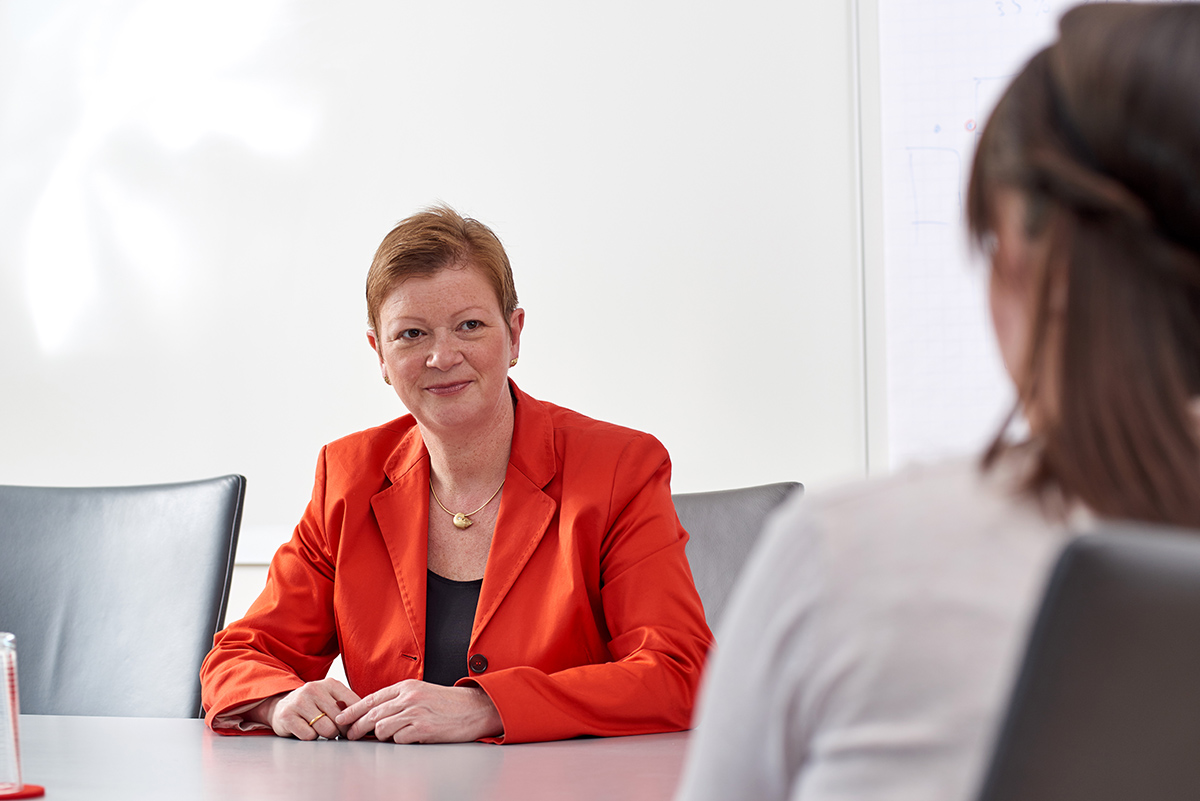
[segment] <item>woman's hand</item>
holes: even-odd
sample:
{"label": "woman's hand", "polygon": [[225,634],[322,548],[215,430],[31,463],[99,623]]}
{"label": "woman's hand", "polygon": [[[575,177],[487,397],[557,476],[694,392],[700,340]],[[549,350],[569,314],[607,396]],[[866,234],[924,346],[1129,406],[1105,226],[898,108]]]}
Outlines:
{"label": "woman's hand", "polygon": [[271,727],[276,735],[295,737],[302,740],[314,740],[320,737],[333,739],[346,733],[346,729],[335,722],[335,717],[348,707],[361,702],[357,694],[336,679],[328,678],[323,680],[307,683],[291,692],[270,698],[242,714],[247,718]]}
{"label": "woman's hand", "polygon": [[417,680],[405,680],[375,692],[353,705],[337,716],[336,724],[349,739],[357,740],[373,732],[378,740],[392,740],[397,743],[428,743],[467,742],[504,733],[501,719],[494,704],[483,690],[475,687],[446,687]]}

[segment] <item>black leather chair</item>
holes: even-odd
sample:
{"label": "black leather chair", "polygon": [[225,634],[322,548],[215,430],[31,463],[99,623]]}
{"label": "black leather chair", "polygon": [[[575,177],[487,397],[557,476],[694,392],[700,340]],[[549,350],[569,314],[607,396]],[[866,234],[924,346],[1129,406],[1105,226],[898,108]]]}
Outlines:
{"label": "black leather chair", "polygon": [[757,541],[768,514],[794,492],[803,492],[803,486],[795,481],[746,488],[709,492],[678,494],[673,496],[678,518],[691,537],[686,550],[698,592],[703,603],[709,625],[715,630],[720,622],[730,592],[752,548]]}
{"label": "black leather chair", "polygon": [[1050,581],[1034,627],[979,801],[1194,801],[1200,797],[1200,533],[1121,523],[1076,539],[1062,553]]}
{"label": "black leather chair", "polygon": [[200,710],[199,667],[224,619],[245,492],[245,478],[232,475],[200,481],[148,486],[81,488],[0,486],[0,629],[16,634],[21,713],[151,717],[196,717]]}

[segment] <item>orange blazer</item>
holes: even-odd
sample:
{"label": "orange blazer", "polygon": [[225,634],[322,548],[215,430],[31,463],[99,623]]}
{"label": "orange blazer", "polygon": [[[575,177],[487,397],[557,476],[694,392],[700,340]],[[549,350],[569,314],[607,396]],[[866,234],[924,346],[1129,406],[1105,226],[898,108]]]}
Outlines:
{"label": "orange blazer", "polygon": [[[686,534],[676,516],[670,494],[669,454],[653,436],[591,419],[531,397],[510,384],[517,402],[510,462],[468,649],[468,675],[457,684],[482,687],[494,702],[504,723],[504,735],[492,741],[509,743],[559,739],[582,735],[626,735],[687,729],[703,663],[712,640],[685,554]],[[333,659],[340,652],[349,684],[360,696],[423,674],[430,461],[414,419],[407,415],[387,424],[327,444],[319,456],[312,498],[291,539],[274,555],[265,589],[243,618],[218,633],[201,673],[206,720],[217,732],[240,733],[238,712],[254,702],[324,677]]]}

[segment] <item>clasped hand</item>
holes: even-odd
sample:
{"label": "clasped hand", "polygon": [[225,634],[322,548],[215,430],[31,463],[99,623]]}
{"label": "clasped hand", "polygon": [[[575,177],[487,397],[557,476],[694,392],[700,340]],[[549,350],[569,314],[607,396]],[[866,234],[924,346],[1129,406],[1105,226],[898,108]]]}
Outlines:
{"label": "clasped hand", "polygon": [[346,727],[345,736],[353,741],[373,733],[378,740],[391,740],[397,743],[428,743],[469,742],[483,737],[500,735],[503,730],[499,714],[494,704],[483,690],[475,687],[447,687],[416,680],[405,680],[373,693],[347,708],[336,717],[338,728]]}
{"label": "clasped hand", "polygon": [[335,678],[308,683],[289,693],[265,701],[251,716],[269,724],[277,735],[309,740],[342,736],[355,740],[374,734],[377,739],[405,743],[469,742],[483,737],[500,735],[503,729],[498,710],[484,691],[473,687],[446,687],[417,680],[405,680],[361,698]]}

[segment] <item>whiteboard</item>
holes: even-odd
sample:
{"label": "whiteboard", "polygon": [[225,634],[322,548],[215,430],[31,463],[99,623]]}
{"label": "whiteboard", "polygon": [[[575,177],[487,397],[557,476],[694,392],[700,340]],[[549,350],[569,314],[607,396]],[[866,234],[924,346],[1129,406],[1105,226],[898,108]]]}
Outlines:
{"label": "whiteboard", "polygon": [[1071,4],[1058,0],[886,0],[878,4],[882,164],[883,244],[886,304],[887,453],[891,467],[979,449],[994,433],[1013,402],[1013,393],[995,346],[986,309],[986,265],[968,249],[965,222],[965,190],[977,137],[1000,94],[1031,54],[1054,39],[1058,16]]}
{"label": "whiteboard", "polygon": [[509,248],[528,322],[516,380],[533,395],[658,435],[672,453],[679,492],[797,479],[813,487],[976,446],[991,434],[1011,397],[991,341],[982,295],[983,267],[968,260],[960,201],[974,139],[1001,85],[1053,33],[1062,0],[860,0],[851,4],[624,2],[587,6],[538,0],[414,4],[375,0],[217,0],[200,4],[159,0],[5,0],[0,3],[0,401],[0,482],[42,484],[143,483],[241,471],[249,478],[244,534],[269,546],[287,536],[305,504],[319,445],[404,412],[379,378],[363,334],[362,280],[375,246],[392,223],[427,203],[445,201],[493,226]]}
{"label": "whiteboard", "polygon": [[393,0],[1,0],[0,16],[0,483],[67,485],[145,483],[241,472],[249,478],[241,549],[262,542],[257,560],[289,535],[310,494],[316,454],[322,443],[404,414],[395,394],[382,383],[365,338],[364,277],[374,249],[393,223],[425,205],[442,200],[494,227],[510,253],[526,321],[516,381],[534,396],[659,436],[672,455],[677,492],[795,480],[812,487],[864,472],[865,446],[851,12],[841,4],[800,4],[785,0],[564,3],[548,0],[397,2]]}
{"label": "whiteboard", "polygon": [[870,10],[868,30],[878,38],[864,47],[877,48],[877,61],[863,58],[865,94],[878,104],[878,116],[866,115],[866,142],[879,150],[864,156],[870,166],[863,203],[881,205],[864,213],[878,246],[865,274],[873,283],[865,297],[883,297],[867,324],[883,330],[872,340],[876,353],[867,355],[872,379],[887,388],[870,394],[877,427],[871,439],[872,462],[886,462],[887,468],[979,449],[993,436],[1013,404],[1013,393],[992,336],[985,298],[986,264],[967,247],[965,216],[966,183],[979,132],[1003,90],[1030,57],[1057,37],[1057,19],[1076,3],[1063,0],[880,0]]}
{"label": "whiteboard", "polygon": [[871,436],[872,463],[885,462],[888,468],[979,449],[995,434],[1015,399],[993,340],[986,304],[986,264],[967,247],[964,199],[971,161],[983,125],[1004,88],[1033,54],[1054,40],[1060,15],[1077,3],[1062,0],[880,0],[865,13],[864,101],[879,105],[865,111],[866,212],[868,228],[867,302],[878,301],[867,323],[878,335],[867,335],[869,378],[885,387],[870,394],[868,417],[878,422]]}

